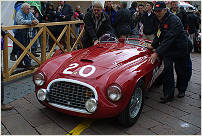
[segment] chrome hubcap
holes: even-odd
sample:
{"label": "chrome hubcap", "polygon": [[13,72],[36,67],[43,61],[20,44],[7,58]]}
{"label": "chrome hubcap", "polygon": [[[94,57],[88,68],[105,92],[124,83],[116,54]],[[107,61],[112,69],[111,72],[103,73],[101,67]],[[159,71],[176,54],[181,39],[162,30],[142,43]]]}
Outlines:
{"label": "chrome hubcap", "polygon": [[129,113],[131,118],[135,118],[139,112],[140,109],[142,104],[142,89],[139,87],[138,87],[133,94],[131,99],[129,109]]}

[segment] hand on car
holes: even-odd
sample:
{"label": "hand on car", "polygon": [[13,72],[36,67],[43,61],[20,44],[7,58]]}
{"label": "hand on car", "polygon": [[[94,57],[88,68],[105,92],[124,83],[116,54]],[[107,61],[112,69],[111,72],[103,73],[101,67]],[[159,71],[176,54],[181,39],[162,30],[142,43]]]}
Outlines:
{"label": "hand on car", "polygon": [[155,51],[154,53],[152,53],[149,59],[149,60],[153,65],[155,63],[158,57],[158,55]]}
{"label": "hand on car", "polygon": [[98,44],[98,42],[100,41],[96,40],[94,41],[94,45]]}
{"label": "hand on car", "polygon": [[149,49],[153,49],[154,48],[150,45],[152,44],[148,44],[145,46]]}

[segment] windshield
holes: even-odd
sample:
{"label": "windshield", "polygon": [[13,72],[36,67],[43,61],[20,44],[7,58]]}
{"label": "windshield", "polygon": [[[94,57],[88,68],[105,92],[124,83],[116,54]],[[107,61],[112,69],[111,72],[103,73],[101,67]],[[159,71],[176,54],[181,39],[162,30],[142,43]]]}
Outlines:
{"label": "windshield", "polygon": [[114,42],[117,43],[118,41],[117,37],[115,35],[111,34],[104,34],[101,38],[100,36],[99,42],[100,40],[100,43],[110,42]]}
{"label": "windshield", "polygon": [[135,46],[139,46],[147,48],[148,45],[151,45],[151,42],[143,40],[143,39],[129,38],[125,40],[125,41],[126,44],[130,44]]}

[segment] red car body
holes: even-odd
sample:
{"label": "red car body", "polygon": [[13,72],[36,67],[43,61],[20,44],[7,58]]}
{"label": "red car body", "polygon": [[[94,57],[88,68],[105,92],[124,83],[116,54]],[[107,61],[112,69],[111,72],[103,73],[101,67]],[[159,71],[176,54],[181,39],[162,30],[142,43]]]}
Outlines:
{"label": "red car body", "polygon": [[[147,44],[144,40],[140,39],[129,39],[135,41],[135,44],[127,43],[125,38],[117,42],[106,42],[97,44],[86,49],[82,49],[58,55],[48,60],[42,64],[35,74],[42,72],[45,76],[45,83],[41,86],[36,86],[36,94],[40,88],[42,88],[51,91],[50,87],[52,83],[59,81],[70,82],[74,84],[81,84],[93,90],[94,96],[98,103],[97,106],[97,110],[93,113],[88,113],[85,109],[81,110],[78,108],[65,106],[59,103],[55,104],[49,101],[39,101],[48,107],[67,114],[81,117],[94,118],[105,118],[117,116],[126,108],[130,100],[135,87],[137,83],[140,79],[143,79],[146,88],[149,89],[154,81],[162,71],[161,59],[154,64],[151,64],[148,60],[152,53],[152,51],[142,46],[142,45]],[[115,102],[111,101],[107,95],[107,90],[109,86],[114,84],[120,87],[122,91],[122,96],[120,100]],[[85,93],[86,97],[91,94]],[[57,91],[57,86],[55,90]]]}

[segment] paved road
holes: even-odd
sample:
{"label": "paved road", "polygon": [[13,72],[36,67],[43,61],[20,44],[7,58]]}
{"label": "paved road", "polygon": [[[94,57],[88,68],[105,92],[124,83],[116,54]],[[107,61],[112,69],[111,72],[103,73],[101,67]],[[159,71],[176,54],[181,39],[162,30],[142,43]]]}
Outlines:
{"label": "paved road", "polygon": [[[156,135],[154,134],[165,135],[177,134],[184,135],[201,135],[201,101],[199,95],[201,92],[201,55],[193,53],[192,55],[191,53],[193,65],[193,75],[187,91],[185,98],[180,99],[176,98],[174,102],[172,102],[165,104],[161,104],[158,102],[160,97],[162,94],[162,86],[158,88],[154,88],[146,94],[147,98],[144,106],[143,111],[139,119],[136,124],[129,128],[124,128],[119,125],[116,120],[112,118],[108,119],[92,120],[87,121],[93,123],[88,128],[81,132],[82,135],[98,134],[113,135],[132,135]],[[81,122],[85,122],[85,119],[62,114],[53,110],[46,108],[40,104],[36,99],[34,92],[34,86],[32,82],[32,77],[28,76],[11,82],[5,85],[5,103],[9,103],[16,107],[10,111],[3,111],[1,115],[2,116],[1,125],[1,134],[24,135],[28,134],[31,135],[36,135],[41,134],[45,135],[51,134],[64,135],[74,129]],[[177,96],[177,89],[176,94]]]}

